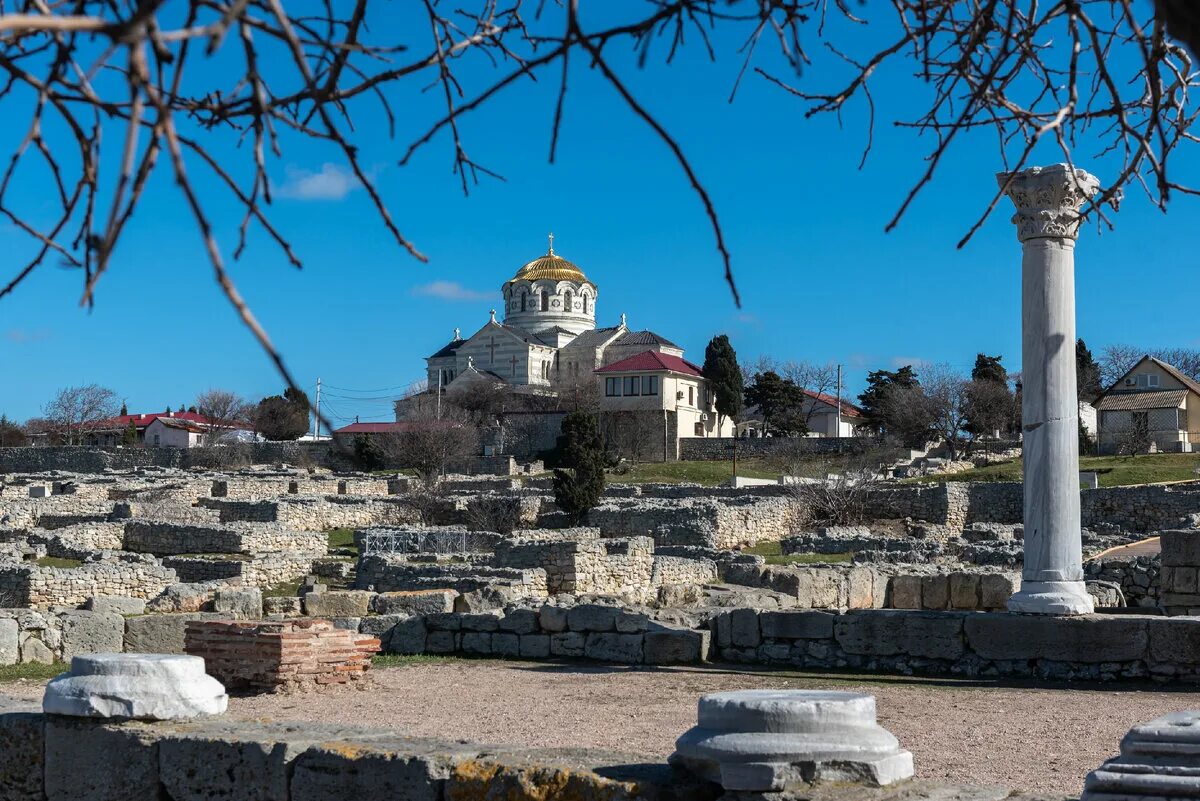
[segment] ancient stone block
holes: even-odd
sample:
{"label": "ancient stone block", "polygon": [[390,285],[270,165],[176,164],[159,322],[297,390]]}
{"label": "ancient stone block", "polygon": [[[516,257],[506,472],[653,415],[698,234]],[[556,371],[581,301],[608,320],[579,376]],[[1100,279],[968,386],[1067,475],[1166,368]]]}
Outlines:
{"label": "ancient stone block", "polygon": [[1162,564],[1166,567],[1193,566],[1200,566],[1200,530],[1183,529],[1163,531],[1159,532]]}
{"label": "ancient stone block", "polygon": [[282,732],[262,724],[240,721],[236,723],[210,722],[197,730],[168,733],[159,740],[159,775],[164,795],[175,801],[206,801],[217,798],[244,798],[256,801],[286,801],[289,797],[289,765],[319,738],[299,740],[293,732]]}
{"label": "ancient stone block", "polygon": [[52,664],[54,661],[54,655],[52,650],[41,640],[30,635],[21,645],[21,662],[26,663]]}
{"label": "ancient stone block", "polygon": [[550,656],[550,636],[542,634],[526,634],[519,637],[519,656],[527,658],[544,658]]}
{"label": "ancient stone block", "polygon": [[465,747],[457,754],[455,746],[399,737],[389,740],[372,737],[358,742],[349,738],[310,747],[293,762],[291,801],[328,801],[332,799],[404,799],[408,801],[441,801],[442,785],[456,759],[475,755],[475,750]]}
{"label": "ancient stone block", "polygon": [[431,591],[408,591],[379,593],[371,600],[371,610],[381,614],[413,614],[424,615],[454,611],[454,599],[457,593],[452,590],[435,590]]}
{"label": "ancient stone block", "polygon": [[499,628],[503,631],[511,632],[520,635],[531,634],[539,631],[539,615],[537,611],[529,609],[514,609],[499,620]]}
{"label": "ancient stone block", "polygon": [[945,575],[922,576],[922,608],[938,610],[947,608],[949,604],[949,578]]}
{"label": "ancient stone block", "polygon": [[1186,617],[1175,617],[1167,618],[1155,617],[1148,620],[1149,656],[1152,662],[1162,663],[1194,665],[1200,662],[1200,618]]}
{"label": "ancient stone block", "polygon": [[387,642],[387,648],[391,653],[412,655],[423,653],[425,650],[428,633],[424,618],[420,616],[414,615],[413,616],[403,617],[393,626],[390,638]]}
{"label": "ancient stone block", "polygon": [[921,593],[922,577],[915,575],[897,575],[892,577],[890,582],[891,594],[891,608],[915,610],[922,608]]}
{"label": "ancient stone block", "polygon": [[541,629],[548,632],[561,632],[566,631],[568,625],[567,608],[553,605],[543,605],[539,611],[539,621]]}
{"label": "ancient stone block", "polygon": [[457,649],[456,633],[452,631],[440,630],[428,631],[424,650],[429,653],[454,653]]}
{"label": "ancient stone block", "polygon": [[973,574],[963,573],[954,573],[949,576],[950,608],[966,610],[973,610],[978,608],[980,604],[979,576]]}
{"label": "ancient stone block", "polygon": [[1067,617],[997,613],[968,615],[964,628],[970,648],[984,658],[991,660],[1012,660],[1035,659],[1083,663],[1120,662],[1144,659],[1148,651],[1148,621],[1145,617],[1089,615]]}
{"label": "ancient stone block", "polygon": [[874,596],[876,571],[869,568],[852,568],[847,573],[847,607],[851,609],[867,609],[875,607]]}
{"label": "ancient stone block", "polygon": [[936,613],[901,610],[872,610],[852,612],[838,618],[834,627],[835,639],[846,653],[873,656],[907,655],[916,657],[952,660],[961,657],[965,651],[963,639],[963,615],[959,613]]}
{"label": "ancient stone block", "polygon": [[638,612],[633,612],[626,610],[619,610],[615,619],[615,626],[617,631],[623,633],[634,633],[646,631],[649,622],[649,618],[646,614]]}
{"label": "ancient stone block", "polygon": [[176,613],[172,614],[156,614],[125,619],[124,650],[128,652],[178,654],[184,653],[185,630],[188,621],[202,618],[202,614],[192,613]]}
{"label": "ancient stone block", "polygon": [[550,636],[550,653],[555,656],[580,657],[584,655],[585,638],[583,634],[576,632],[560,632]]}
{"label": "ancient stone block", "polygon": [[1177,593],[1197,593],[1197,567],[1190,567],[1180,566],[1175,569],[1172,583],[1169,587]]}
{"label": "ancient stone block", "polygon": [[461,627],[464,632],[468,631],[483,632],[493,632],[499,630],[500,617],[499,613],[487,612],[482,613],[469,613],[460,615]]}
{"label": "ancient stone block", "polygon": [[614,631],[617,611],[616,607],[593,604],[580,604],[570,609],[567,614],[568,627],[571,631],[584,632],[605,632]]}
{"label": "ancient stone block", "polygon": [[20,661],[20,643],[18,622],[14,619],[6,619],[0,618],[0,665],[12,665]]}
{"label": "ancient stone block", "polygon": [[278,597],[274,596],[263,598],[263,611],[265,615],[273,615],[296,616],[302,614],[302,610],[301,599],[297,596],[286,596]]}
{"label": "ancient stone block", "polygon": [[461,615],[454,613],[437,613],[425,616],[427,626],[432,630],[455,631],[461,630]]}
{"label": "ancient stone block", "polygon": [[642,634],[626,634],[611,632],[592,632],[587,635],[584,648],[584,654],[587,658],[601,661],[634,664],[642,662]]}
{"label": "ancient stone block", "polygon": [[[47,715],[45,719],[45,785],[46,801],[75,801],[84,798],[94,801],[125,801],[136,798],[152,799],[160,797],[157,739],[148,729]],[[87,771],[79,768],[84,765],[88,766]]]}
{"label": "ancient stone block", "polygon": [[705,630],[671,629],[656,626],[643,634],[643,659],[646,664],[685,664],[706,661],[710,646],[711,633]]}
{"label": "ancient stone block", "polygon": [[755,648],[761,643],[761,635],[759,625],[759,614],[757,610],[744,608],[732,610],[729,614],[731,643],[734,647]]}
{"label": "ancient stone block", "polygon": [[805,610],[801,611],[764,611],[759,614],[762,636],[769,639],[829,638],[833,636],[835,615],[830,613],[818,610]]}
{"label": "ancient stone block", "polygon": [[331,618],[336,617],[364,617],[370,610],[371,599],[376,593],[356,590],[345,590],[343,591],[330,591],[319,593],[310,593],[304,596],[304,605],[306,614],[313,617]]}
{"label": "ancient stone block", "polygon": [[469,631],[463,633],[460,648],[463,653],[474,655],[490,655],[492,652],[491,639],[493,634],[486,632]]}
{"label": "ancient stone block", "polygon": [[104,595],[106,596],[94,596],[87,601],[85,608],[91,611],[111,613],[123,615],[141,615],[146,613],[146,603],[144,599],[121,596]]}
{"label": "ancient stone block", "polygon": [[248,620],[253,620],[261,618],[263,614],[263,604],[262,591],[257,588],[244,588],[234,589],[217,589],[214,595],[213,607],[214,612],[233,619]]}
{"label": "ancient stone block", "polygon": [[519,655],[519,635],[508,632],[497,632],[492,635],[492,651],[494,655],[499,656],[515,657]]}
{"label": "ancient stone block", "polygon": [[980,608],[988,610],[1004,610],[1009,597],[1020,588],[1021,582],[1020,574],[1014,573],[990,573],[980,576]]}
{"label": "ancient stone block", "polygon": [[69,662],[74,655],[107,652],[121,652],[124,636],[124,619],[117,614],[85,611],[73,611],[62,615],[62,640],[63,660]]}

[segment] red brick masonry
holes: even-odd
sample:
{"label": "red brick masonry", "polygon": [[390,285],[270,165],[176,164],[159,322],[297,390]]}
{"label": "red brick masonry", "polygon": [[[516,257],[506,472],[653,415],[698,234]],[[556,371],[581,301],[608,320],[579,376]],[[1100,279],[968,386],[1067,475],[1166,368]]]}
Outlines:
{"label": "red brick masonry", "polygon": [[340,684],[360,679],[371,666],[371,656],[380,650],[380,640],[336,627],[329,621],[316,619],[296,619],[281,621],[192,621],[187,624],[185,636],[185,653],[204,658],[207,672],[232,689],[289,689],[316,688],[329,684]]}

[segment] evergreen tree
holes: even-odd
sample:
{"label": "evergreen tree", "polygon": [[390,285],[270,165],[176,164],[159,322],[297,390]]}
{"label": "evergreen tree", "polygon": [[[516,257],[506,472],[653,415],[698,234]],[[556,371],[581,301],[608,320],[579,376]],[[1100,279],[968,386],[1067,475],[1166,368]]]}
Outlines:
{"label": "evergreen tree", "polygon": [[309,405],[307,396],[302,392],[297,392],[289,389],[281,396],[273,396],[265,398],[259,403],[255,415],[255,422],[258,432],[269,440],[276,441],[296,440],[309,429]]}
{"label": "evergreen tree", "polygon": [[979,352],[976,359],[971,375],[972,381],[991,381],[1007,385],[1008,378],[1007,371],[1001,363],[1002,356],[989,356]]}
{"label": "evergreen tree", "polygon": [[789,379],[783,378],[773,371],[755,374],[753,381],[745,390],[746,403],[757,406],[761,412],[768,430],[775,430],[793,434],[803,434],[807,432],[807,427],[803,412],[803,404],[806,397],[802,389]]}
{"label": "evergreen tree", "polygon": [[120,416],[124,416],[128,415],[127,405],[123,400],[119,413]]}
{"label": "evergreen tree", "polygon": [[869,372],[867,378],[867,388],[859,396],[859,404],[863,411],[868,427],[877,434],[884,434],[889,428],[888,416],[890,404],[889,397],[898,390],[920,390],[920,385],[912,365],[906,365],[895,371],[882,370]]}
{"label": "evergreen tree", "polygon": [[122,444],[129,447],[136,446],[138,442],[137,428],[133,420],[131,419],[123,433]]}
{"label": "evergreen tree", "polygon": [[1101,383],[1101,369],[1083,339],[1079,338],[1076,343],[1076,367],[1078,396],[1081,401],[1090,402],[1094,401],[1103,390]]}
{"label": "evergreen tree", "polygon": [[574,524],[582,521],[590,510],[599,502],[605,487],[604,464],[604,447],[595,418],[587,412],[577,411],[565,416],[562,423],[563,439],[563,463],[571,470],[555,469],[553,478],[555,502]]}
{"label": "evergreen tree", "polygon": [[702,374],[710,383],[715,399],[715,407],[718,415],[731,417],[736,420],[742,411],[743,401],[743,379],[736,354],[727,336],[722,334],[711,339],[706,348]]}
{"label": "evergreen tree", "polygon": [[29,438],[23,428],[10,420],[4,415],[0,415],[0,447],[24,447],[30,444]]}

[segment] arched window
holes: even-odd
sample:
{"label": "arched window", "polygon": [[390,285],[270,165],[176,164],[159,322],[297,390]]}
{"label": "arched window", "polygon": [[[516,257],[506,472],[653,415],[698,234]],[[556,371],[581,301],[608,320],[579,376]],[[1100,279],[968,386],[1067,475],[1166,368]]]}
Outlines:
{"label": "arched window", "polygon": [[543,290],[541,297],[541,311],[548,311],[550,299],[549,294],[546,290]]}
{"label": "arched window", "polygon": [[583,312],[585,315],[589,313],[588,307],[589,301],[588,295],[586,293],[582,295]]}
{"label": "arched window", "polygon": [[564,308],[568,313],[572,311],[573,297],[573,293],[569,290],[565,292],[564,301]]}
{"label": "arched window", "polygon": [[526,311],[527,305],[527,292],[522,292],[520,304],[520,311]]}

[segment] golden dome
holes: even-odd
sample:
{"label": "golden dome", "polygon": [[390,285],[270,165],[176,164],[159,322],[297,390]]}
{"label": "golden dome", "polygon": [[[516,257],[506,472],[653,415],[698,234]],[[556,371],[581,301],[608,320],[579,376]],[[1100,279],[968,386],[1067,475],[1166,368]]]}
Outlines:
{"label": "golden dome", "polygon": [[556,254],[553,249],[553,236],[551,235],[550,245],[547,254],[525,264],[508,283],[524,280],[530,281],[547,280],[559,281],[564,280],[583,282],[588,281],[581,269],[574,264]]}

